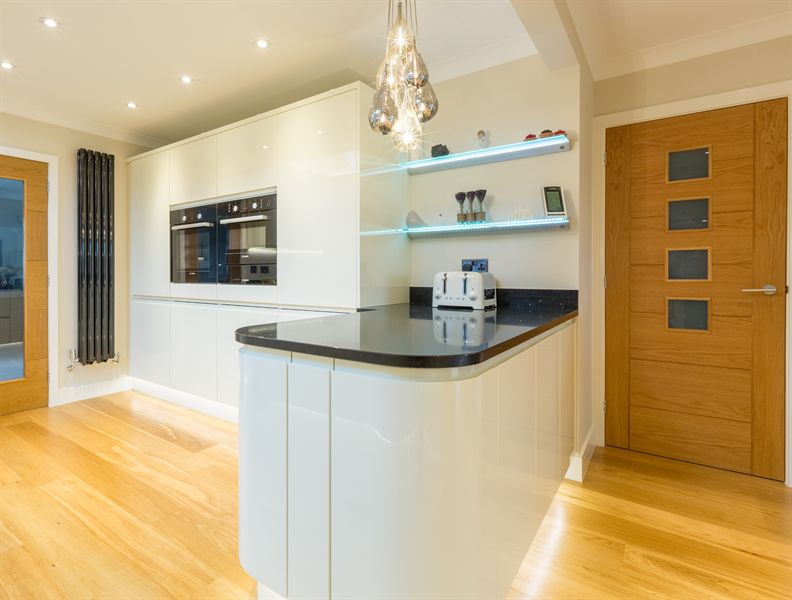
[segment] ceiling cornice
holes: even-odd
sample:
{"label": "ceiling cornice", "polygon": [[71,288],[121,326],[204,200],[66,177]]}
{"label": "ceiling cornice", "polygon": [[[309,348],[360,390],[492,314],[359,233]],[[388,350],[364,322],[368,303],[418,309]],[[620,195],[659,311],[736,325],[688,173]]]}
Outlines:
{"label": "ceiling cornice", "polygon": [[593,68],[594,80],[601,80],[670,64],[786,36],[792,35],[792,12],[776,15],[749,22],[639,51],[632,54],[619,56]]}
{"label": "ceiling cornice", "polygon": [[141,134],[93,122],[70,118],[48,112],[46,115],[29,110],[9,110],[5,108],[1,112],[7,114],[78,131],[144,147],[153,149],[166,144],[164,140]]}

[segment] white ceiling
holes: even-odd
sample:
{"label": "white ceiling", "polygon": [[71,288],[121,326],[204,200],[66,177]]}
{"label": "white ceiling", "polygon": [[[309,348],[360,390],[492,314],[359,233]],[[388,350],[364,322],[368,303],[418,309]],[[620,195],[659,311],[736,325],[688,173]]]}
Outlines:
{"label": "white ceiling", "polygon": [[[0,71],[0,110],[151,146],[180,139],[358,79],[371,82],[384,52],[386,0],[153,1],[149,0],[59,1],[40,2],[0,0],[0,59],[14,63],[13,71]],[[536,53],[509,0],[418,0],[419,43],[434,82]],[[62,25],[57,31],[45,28],[38,20],[44,16],[55,17]],[[258,50],[253,43],[263,37],[272,44],[265,50]],[[179,81],[182,74],[189,74],[194,82],[187,87]],[[134,111],[125,107],[130,99],[140,106]]]}
{"label": "white ceiling", "polygon": [[792,34],[792,0],[566,0],[594,78],[598,80],[684,60]]}

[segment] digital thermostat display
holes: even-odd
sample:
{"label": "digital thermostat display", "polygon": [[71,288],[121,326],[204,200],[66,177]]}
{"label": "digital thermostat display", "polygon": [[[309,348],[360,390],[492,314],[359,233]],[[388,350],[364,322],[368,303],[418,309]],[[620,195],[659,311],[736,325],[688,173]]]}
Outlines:
{"label": "digital thermostat display", "polygon": [[549,186],[543,188],[543,196],[545,212],[547,216],[567,215],[562,190],[560,186]]}

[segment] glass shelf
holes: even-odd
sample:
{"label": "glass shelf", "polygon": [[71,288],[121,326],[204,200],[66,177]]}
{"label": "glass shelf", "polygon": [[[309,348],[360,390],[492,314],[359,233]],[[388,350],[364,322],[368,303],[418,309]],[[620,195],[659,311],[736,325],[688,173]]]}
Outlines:
{"label": "glass shelf", "polygon": [[438,157],[400,163],[398,167],[405,169],[409,175],[415,175],[476,165],[569,151],[571,147],[571,142],[565,134],[551,137],[543,138],[506,145],[484,148]]}
{"label": "glass shelf", "polygon": [[440,236],[454,236],[472,234],[485,234],[554,229],[563,229],[568,227],[570,222],[568,217],[549,217],[544,218],[474,223],[459,223],[455,224],[375,230],[360,232],[361,237],[405,234],[412,238]]}

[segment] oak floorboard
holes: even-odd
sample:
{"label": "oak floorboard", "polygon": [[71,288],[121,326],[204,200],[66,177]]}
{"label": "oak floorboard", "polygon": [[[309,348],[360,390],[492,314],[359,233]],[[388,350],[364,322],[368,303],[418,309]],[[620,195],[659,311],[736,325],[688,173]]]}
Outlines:
{"label": "oak floorboard", "polygon": [[[256,586],[238,562],[236,439],[234,426],[133,392],[68,405],[0,417],[0,599],[98,598],[251,600]],[[772,599],[792,597],[792,491],[777,482],[614,448],[597,448],[584,483],[563,482],[508,594],[509,600],[564,600],[752,598]],[[164,429],[151,425],[162,417]],[[178,435],[160,435],[169,428]]]}
{"label": "oak floorboard", "polygon": [[38,409],[0,417],[0,599],[94,598],[99,599],[210,598],[218,600],[248,600],[255,596],[255,584],[238,563],[237,510],[236,426],[136,393],[129,392],[53,408]]}
{"label": "oak floorboard", "polygon": [[792,598],[792,491],[779,482],[610,447],[596,449],[584,483],[563,482],[512,587],[513,598],[615,599],[671,598],[697,600],[701,598]]}

